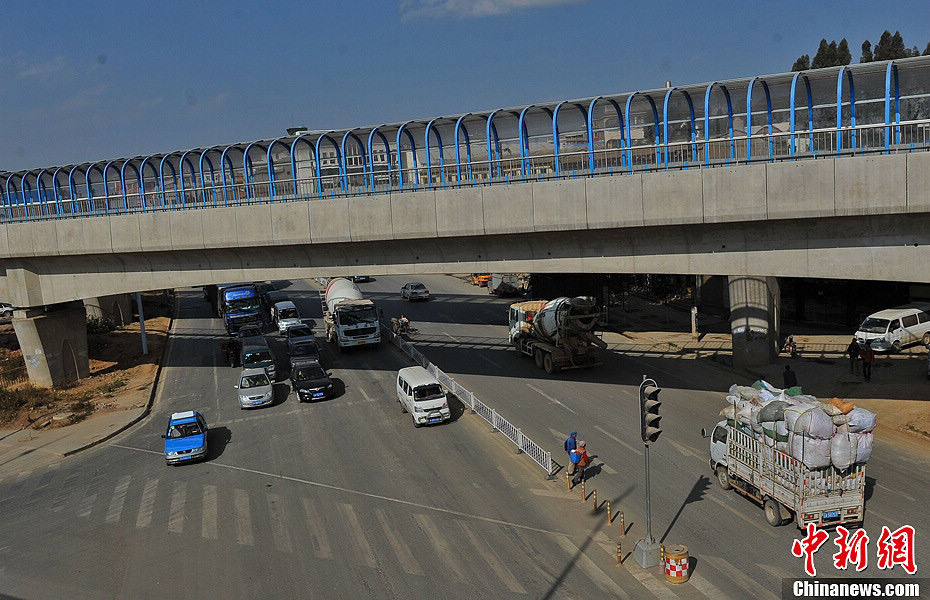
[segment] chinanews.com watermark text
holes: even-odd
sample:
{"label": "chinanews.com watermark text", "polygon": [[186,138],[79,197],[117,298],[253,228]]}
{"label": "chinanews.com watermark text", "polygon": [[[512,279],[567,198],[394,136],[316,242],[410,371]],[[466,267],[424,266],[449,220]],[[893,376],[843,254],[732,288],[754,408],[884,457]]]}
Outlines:
{"label": "chinanews.com watermark text", "polygon": [[920,578],[863,578],[859,579],[839,578],[794,579],[782,579],[782,600],[815,598],[844,599],[877,598],[930,598],[930,579]]}

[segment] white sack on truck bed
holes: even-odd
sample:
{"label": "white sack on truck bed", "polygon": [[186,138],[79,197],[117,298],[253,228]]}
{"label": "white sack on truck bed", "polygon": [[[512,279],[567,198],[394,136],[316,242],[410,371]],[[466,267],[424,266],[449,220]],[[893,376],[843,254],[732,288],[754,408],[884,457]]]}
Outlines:
{"label": "white sack on truck bed", "polygon": [[876,414],[862,408],[857,407],[848,412],[849,420],[849,431],[856,433],[866,433],[870,432],[874,429],[876,421]]}
{"label": "white sack on truck bed", "polygon": [[841,470],[845,470],[858,461],[857,457],[859,436],[852,433],[836,434],[831,440],[831,459],[834,466]]}
{"label": "white sack on truck bed", "polygon": [[865,433],[853,434],[858,436],[858,442],[856,462],[859,463],[866,463],[870,458],[873,446],[873,433],[869,432]]}
{"label": "white sack on truck bed", "polygon": [[825,467],[831,465],[831,441],[828,439],[821,439],[809,437],[798,433],[790,433],[789,437],[790,455],[805,464],[808,468],[813,469]]}
{"label": "white sack on truck bed", "polygon": [[800,415],[815,407],[811,404],[802,404],[790,405],[785,408],[784,413],[784,421],[785,419],[789,431],[794,431],[795,424]]}
{"label": "white sack on truck bed", "polygon": [[827,440],[833,437],[836,431],[836,427],[833,423],[832,418],[825,413],[820,407],[813,407],[801,414],[795,421],[792,431],[795,433],[800,433],[812,438]]}
{"label": "white sack on truck bed", "polygon": [[785,401],[781,400],[775,400],[765,405],[760,411],[758,417],[761,422],[780,421],[784,420],[784,411],[789,404]]}

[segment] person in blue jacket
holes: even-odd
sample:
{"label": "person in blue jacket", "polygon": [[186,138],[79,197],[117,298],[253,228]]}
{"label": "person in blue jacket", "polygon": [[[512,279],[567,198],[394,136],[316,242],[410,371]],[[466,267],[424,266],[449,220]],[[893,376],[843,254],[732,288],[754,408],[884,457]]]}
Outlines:
{"label": "person in blue jacket", "polygon": [[569,475],[574,477],[577,467],[577,461],[574,460],[573,452],[571,452],[577,448],[577,431],[572,431],[564,443],[564,448],[569,457],[572,469]]}

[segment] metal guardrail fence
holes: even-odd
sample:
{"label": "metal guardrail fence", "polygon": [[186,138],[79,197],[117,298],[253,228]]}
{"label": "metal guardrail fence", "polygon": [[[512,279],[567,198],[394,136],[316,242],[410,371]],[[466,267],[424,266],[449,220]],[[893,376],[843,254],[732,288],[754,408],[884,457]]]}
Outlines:
{"label": "metal guardrail fence", "polygon": [[382,331],[394,344],[418,364],[426,369],[450,392],[471,408],[473,412],[479,415],[491,425],[493,429],[502,433],[524,453],[545,470],[548,476],[553,473],[553,464],[550,452],[545,450],[531,439],[523,434],[521,430],[502,416],[493,408],[484,403],[473,393],[442,371],[439,367],[432,363],[410,343],[399,336],[392,333],[389,326],[387,328],[382,322]]}

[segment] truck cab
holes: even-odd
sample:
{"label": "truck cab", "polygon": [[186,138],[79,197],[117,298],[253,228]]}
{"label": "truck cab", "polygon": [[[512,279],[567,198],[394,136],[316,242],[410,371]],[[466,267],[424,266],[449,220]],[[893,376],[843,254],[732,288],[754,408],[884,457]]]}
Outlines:
{"label": "truck cab", "polygon": [[[710,463],[711,469],[717,473],[718,479],[725,478],[720,482],[721,486],[728,482],[726,473],[727,459],[728,430],[726,421],[720,421],[715,426],[710,436]],[[718,467],[724,467],[719,470]]]}

